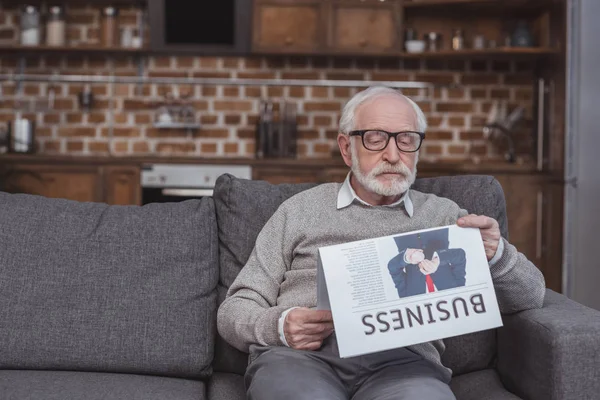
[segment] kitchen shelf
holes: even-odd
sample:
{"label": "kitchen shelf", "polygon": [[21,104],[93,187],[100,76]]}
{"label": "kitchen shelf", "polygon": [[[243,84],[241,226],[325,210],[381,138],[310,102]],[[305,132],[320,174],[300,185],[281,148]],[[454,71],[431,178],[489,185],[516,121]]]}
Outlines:
{"label": "kitchen shelf", "polygon": [[182,129],[197,130],[201,128],[201,125],[196,123],[155,123],[154,122],[153,127],[160,129]]}
{"label": "kitchen shelf", "polygon": [[449,58],[474,57],[485,57],[489,58],[508,55],[513,56],[548,56],[560,54],[560,51],[556,49],[544,47],[497,47],[499,48],[476,50],[478,49],[450,50],[444,50],[433,52],[426,51],[419,53],[403,53],[400,57],[407,58],[436,58],[440,57]]}
{"label": "kitchen shelf", "polygon": [[140,55],[149,53],[149,49],[143,48],[127,48],[113,47],[91,46],[30,46],[8,45],[0,45],[0,53],[32,54],[37,53],[41,54],[64,53],[91,54],[111,54],[115,55],[119,54],[128,55]]}
{"label": "kitchen shelf", "polygon": [[439,7],[450,6],[458,6],[495,7],[507,9],[522,8],[536,8],[549,6],[553,2],[550,0],[415,0],[411,1],[406,1],[402,4],[404,8],[429,8],[439,6]]}

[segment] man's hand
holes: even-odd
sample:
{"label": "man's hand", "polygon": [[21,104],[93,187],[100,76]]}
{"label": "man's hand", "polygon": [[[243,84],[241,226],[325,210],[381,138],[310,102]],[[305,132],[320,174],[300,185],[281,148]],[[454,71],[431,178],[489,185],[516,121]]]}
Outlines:
{"label": "man's hand", "polygon": [[284,322],[284,334],[287,342],[290,347],[298,350],[318,350],[321,346],[324,339],[332,334],[334,327],[331,311],[325,310],[314,310],[306,308],[297,308],[290,311],[287,315]]}
{"label": "man's hand", "polygon": [[419,263],[419,268],[421,272],[425,275],[429,275],[437,271],[438,267],[439,267],[440,261],[439,257],[436,253],[432,259],[433,260],[423,260],[423,261]]}
{"label": "man's hand", "polygon": [[459,218],[457,222],[458,226],[463,227],[479,228],[481,236],[483,240],[486,256],[489,262],[494,256],[498,248],[501,236],[498,222],[494,219],[486,216],[480,216],[471,214],[464,217]]}
{"label": "man's hand", "polygon": [[421,262],[425,259],[424,254],[422,249],[419,249],[407,248],[405,252],[405,259],[411,264],[418,264]]}

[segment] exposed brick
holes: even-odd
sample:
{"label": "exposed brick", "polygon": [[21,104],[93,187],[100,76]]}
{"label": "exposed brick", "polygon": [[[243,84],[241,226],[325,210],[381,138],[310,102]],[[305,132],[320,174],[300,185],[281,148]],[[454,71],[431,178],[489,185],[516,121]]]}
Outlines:
{"label": "exposed brick", "polygon": [[443,131],[431,130],[426,133],[426,140],[452,140],[452,132],[450,131]]}
{"label": "exposed brick", "polygon": [[159,77],[178,78],[186,78],[189,76],[189,72],[185,71],[150,71],[148,74],[149,77]]}
{"label": "exposed brick", "polygon": [[127,123],[128,119],[128,114],[126,113],[117,113],[113,115],[114,121],[114,122],[118,124],[123,124]]}
{"label": "exposed brick", "polygon": [[44,113],[43,122],[46,124],[55,124],[60,122],[60,114],[50,113],[46,113],[45,115]]}
{"label": "exposed brick", "polygon": [[394,82],[399,81],[406,81],[410,80],[410,75],[406,73],[400,72],[373,72],[371,79],[375,81],[390,81]]}
{"label": "exposed brick", "polygon": [[318,139],[319,137],[319,132],[315,130],[299,130],[298,133],[298,138],[301,139],[309,140],[314,139]]}
{"label": "exposed brick", "polygon": [[35,133],[37,137],[51,137],[52,135],[52,128],[48,127],[37,127]]}
{"label": "exposed brick", "polygon": [[215,154],[217,151],[217,144],[215,143],[202,143],[200,147],[200,152],[204,154]]}
{"label": "exposed brick", "polygon": [[443,151],[441,145],[431,144],[424,142],[421,151],[426,155],[441,155]]}
{"label": "exposed brick", "polygon": [[254,126],[258,123],[259,119],[259,116],[257,115],[248,115],[247,118],[247,125]]}
{"label": "exposed brick", "polygon": [[176,64],[178,68],[190,68],[194,67],[195,63],[195,57],[183,56],[181,57],[177,57],[176,60]]}
{"label": "exposed brick", "polygon": [[246,98],[247,97],[258,98],[262,97],[261,87],[255,87],[249,86],[244,89]]}
{"label": "exposed brick", "polygon": [[201,124],[208,125],[216,124],[218,120],[218,117],[215,115],[204,115],[200,117],[200,120]]}
{"label": "exposed brick", "polygon": [[335,80],[363,80],[364,78],[364,74],[362,73],[348,72],[329,72],[327,73],[326,74],[326,79]]}
{"label": "exposed brick", "polygon": [[234,154],[238,153],[239,146],[238,143],[234,142],[232,143],[225,143],[224,146],[224,152],[227,154]]}
{"label": "exposed brick", "polygon": [[80,113],[69,113],[67,114],[66,115],[66,122],[72,124],[78,124],[82,123],[83,119],[83,115]]}
{"label": "exposed brick", "polygon": [[214,101],[214,109],[218,111],[251,111],[253,107],[253,103],[249,101],[245,101],[239,100],[241,101]]}
{"label": "exposed brick", "polygon": [[484,85],[491,84],[495,84],[499,83],[499,75],[495,74],[466,74],[462,76],[462,84]]}
{"label": "exposed brick", "polygon": [[463,127],[465,124],[465,117],[459,116],[452,116],[448,118],[448,125],[452,127]]}
{"label": "exposed brick", "polygon": [[254,139],[256,135],[256,131],[254,129],[240,128],[242,129],[238,129],[236,134],[238,138],[243,139]]}
{"label": "exposed brick", "polygon": [[156,144],[156,151],[160,153],[192,153],[196,151],[196,144],[188,142],[183,143],[171,142],[164,142]]}
{"label": "exposed brick", "polygon": [[135,123],[138,124],[149,124],[151,123],[153,119],[151,115],[147,114],[135,114],[134,119]]}
{"label": "exposed brick", "polygon": [[192,75],[195,78],[231,78],[231,73],[229,72],[207,72],[202,71],[198,72],[193,72]]}
{"label": "exposed brick", "polygon": [[427,118],[428,126],[433,128],[438,127],[440,126],[443,120],[443,118],[442,117],[434,116],[430,116]]}
{"label": "exposed brick", "polygon": [[113,144],[113,149],[115,153],[121,154],[128,153],[129,151],[129,142],[127,141],[114,141]]}
{"label": "exposed brick", "polygon": [[216,96],[217,90],[218,89],[214,86],[205,86],[203,87],[202,88],[202,96],[209,97],[211,97]]}
{"label": "exposed brick", "polygon": [[133,143],[133,152],[136,153],[148,153],[150,152],[150,148],[148,143],[145,141],[138,141]]}
{"label": "exposed brick", "polygon": [[318,79],[320,78],[319,74],[320,73],[315,71],[313,72],[282,72],[281,74],[281,78],[284,79],[304,79],[313,80]]}
{"label": "exposed brick", "polygon": [[309,122],[309,119],[307,115],[298,115],[296,118],[297,125],[300,127],[304,127],[308,126]]}
{"label": "exposed brick", "polygon": [[331,126],[332,122],[332,120],[330,116],[314,116],[313,123],[316,126]]}
{"label": "exposed brick", "polygon": [[224,87],[223,90],[223,96],[228,97],[239,97],[240,93],[239,88],[237,87]]}
{"label": "exposed brick", "polygon": [[199,59],[200,63],[201,68],[217,68],[218,64],[218,59],[214,57],[203,57]]}
{"label": "exposed brick", "polygon": [[314,153],[323,155],[327,155],[330,154],[331,150],[331,146],[329,144],[323,143],[316,143],[313,148]]}
{"label": "exposed brick", "polygon": [[304,105],[304,110],[308,112],[315,111],[339,111],[341,108],[341,104],[337,102],[306,102]]}
{"label": "exposed brick", "polygon": [[325,87],[312,87],[311,90],[311,96],[314,98],[325,98],[329,97],[329,88]]}
{"label": "exposed brick", "polygon": [[79,152],[83,151],[84,147],[84,145],[83,141],[68,141],[67,144],[67,151],[72,152]]}
{"label": "exposed brick", "polygon": [[191,101],[191,106],[196,110],[208,110],[208,101],[204,100],[193,100],[195,101]]}
{"label": "exposed brick", "polygon": [[271,97],[282,97],[283,95],[283,88],[281,87],[268,87],[267,92],[268,96]]}
{"label": "exposed brick", "polygon": [[488,150],[486,145],[482,144],[479,144],[471,146],[470,151],[471,154],[483,155],[487,154]]}
{"label": "exposed brick", "polygon": [[327,130],[325,133],[326,138],[332,140],[336,140],[338,136],[339,132],[338,130]]}
{"label": "exposed brick", "polygon": [[519,85],[532,84],[534,79],[532,75],[528,74],[513,74],[509,75],[505,75],[504,78],[504,83],[510,85]]}
{"label": "exposed brick", "polygon": [[56,153],[60,151],[60,141],[56,140],[52,140],[44,142],[44,151],[54,153]]}
{"label": "exposed brick", "polygon": [[[116,137],[138,137],[140,136],[140,132],[139,128],[135,127],[114,127],[113,130],[113,136]],[[103,136],[106,136],[108,134],[108,128],[104,128],[103,131]],[[106,135],[105,134],[106,131]]]}
{"label": "exposed brick", "polygon": [[447,90],[447,94],[448,98],[453,99],[464,99],[466,95],[466,92],[464,88],[448,88]]}
{"label": "exposed brick", "polygon": [[483,140],[485,140],[484,135],[482,130],[472,130],[470,131],[461,131],[460,134],[460,140],[464,141]]}
{"label": "exposed brick", "polygon": [[470,94],[472,99],[486,99],[488,98],[487,94],[487,90],[482,88],[480,89],[479,89],[474,88],[470,89]]}
{"label": "exposed brick", "polygon": [[153,67],[164,68],[168,68],[172,66],[172,61],[171,57],[166,57],[162,56],[164,57],[152,57],[151,60],[151,64]]}
{"label": "exposed brick", "polygon": [[193,133],[195,137],[210,138],[227,138],[229,135],[229,131],[226,129],[201,129]]}
{"label": "exposed brick", "polygon": [[226,125],[237,125],[241,123],[241,116],[239,115],[225,115],[224,120]]}
{"label": "exposed brick", "polygon": [[241,79],[275,79],[277,75],[273,72],[237,72],[237,77]]}
{"label": "exposed brick", "polygon": [[253,155],[255,152],[255,143],[253,142],[247,142],[245,145],[245,153],[248,155]]}
{"label": "exposed brick", "polygon": [[436,103],[436,111],[441,112],[461,112],[465,113],[473,111],[473,103],[460,103],[448,102],[446,103]]}
{"label": "exposed brick", "polygon": [[58,136],[63,137],[94,137],[96,133],[96,129],[92,127],[88,127],[66,126],[60,126],[58,129]]}
{"label": "exposed brick", "polygon": [[108,142],[102,142],[95,140],[94,141],[88,142],[88,150],[93,153],[109,153]]}
{"label": "exposed brick", "polygon": [[417,104],[421,109],[424,113],[428,113],[432,111],[432,106],[430,102],[424,101],[416,101]]}
{"label": "exposed brick", "polygon": [[508,99],[510,96],[510,91],[507,89],[493,89],[490,91],[490,95],[492,99]]}
{"label": "exposed brick", "polygon": [[307,155],[308,151],[308,147],[306,143],[298,143],[297,148],[297,152],[298,156],[303,156]]}
{"label": "exposed brick", "polygon": [[298,87],[294,86],[289,88],[289,96],[293,98],[304,98],[305,96],[305,88],[303,87]]}
{"label": "exposed brick", "polygon": [[142,100],[134,99],[125,99],[123,102],[123,106],[124,110],[142,110],[151,109],[150,105],[146,102]]}
{"label": "exposed brick", "polygon": [[259,57],[255,58],[248,58],[244,59],[244,64],[245,68],[250,69],[258,69],[262,67],[263,59]]}
{"label": "exposed brick", "polygon": [[471,119],[471,125],[473,128],[480,127],[484,127],[487,122],[487,118],[485,117],[478,117],[472,116]]}
{"label": "exposed brick", "polygon": [[54,100],[54,109],[59,110],[73,110],[75,105],[75,103],[72,99],[62,98],[58,98]]}
{"label": "exposed brick", "polygon": [[187,131],[179,129],[168,129],[150,128],[146,128],[146,137],[151,138],[185,138],[188,136]]}
{"label": "exposed brick", "polygon": [[467,153],[467,149],[465,145],[452,145],[448,146],[448,153],[452,155],[466,155]]}

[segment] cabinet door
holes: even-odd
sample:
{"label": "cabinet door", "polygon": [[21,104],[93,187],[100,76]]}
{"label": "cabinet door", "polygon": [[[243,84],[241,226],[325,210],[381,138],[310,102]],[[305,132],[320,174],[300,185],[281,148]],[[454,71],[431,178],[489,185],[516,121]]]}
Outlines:
{"label": "cabinet door", "polygon": [[106,167],[104,171],[105,191],[105,202],[112,205],[141,205],[140,169],[137,167]]}
{"label": "cabinet door", "polygon": [[323,18],[322,3],[318,1],[292,1],[281,0],[277,1],[260,1],[255,3],[254,20],[254,36],[253,41],[255,50],[263,50],[279,52],[308,51],[315,50],[321,47],[321,41],[323,29]]}
{"label": "cabinet door", "polygon": [[93,167],[78,167],[44,166],[34,165],[36,166],[20,166],[12,167],[5,172],[5,178],[4,187],[6,191],[14,193],[24,193],[38,195],[51,198],[61,198],[86,202],[96,202],[102,200],[102,188],[99,174],[97,169]]}
{"label": "cabinet door", "polygon": [[330,37],[330,45],[334,50],[338,50],[343,52],[350,51],[354,53],[372,53],[399,49],[400,11],[397,2],[393,1],[337,1],[333,4]]}

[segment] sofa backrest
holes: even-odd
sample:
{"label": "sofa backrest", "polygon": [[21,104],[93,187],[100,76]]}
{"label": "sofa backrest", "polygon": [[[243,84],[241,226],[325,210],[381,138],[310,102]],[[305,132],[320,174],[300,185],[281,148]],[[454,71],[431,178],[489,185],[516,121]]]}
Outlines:
{"label": "sofa backrest", "polygon": [[[257,236],[263,226],[284,200],[316,184],[271,184],[267,182],[238,179],[230,175],[223,175],[218,180],[215,188],[214,197],[217,215],[220,256],[219,305],[225,297],[227,288],[231,285],[251,254]],[[505,201],[502,188],[495,178],[488,176],[473,175],[416,179],[413,189],[451,199],[470,213],[486,215],[495,218],[499,222],[503,236],[508,237]],[[444,364],[453,369],[455,375],[485,368],[491,365],[494,359],[496,346],[495,331],[491,330],[452,338],[445,340],[447,348],[443,356]],[[243,373],[247,363],[247,355],[233,348],[218,337],[215,352],[214,367],[216,371]]]}
{"label": "sofa backrest", "polygon": [[26,195],[0,194],[0,369],[48,369],[149,374],[200,379],[210,375],[214,344],[218,267],[218,247],[213,199],[192,200],[180,203],[133,206],[111,206]]}

